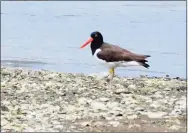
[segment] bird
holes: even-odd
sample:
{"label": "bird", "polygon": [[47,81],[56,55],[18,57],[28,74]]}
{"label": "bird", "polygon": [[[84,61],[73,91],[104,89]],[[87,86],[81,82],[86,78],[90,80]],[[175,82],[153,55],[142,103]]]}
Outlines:
{"label": "bird", "polygon": [[99,63],[103,65],[109,69],[109,73],[107,77],[111,77],[109,79],[109,83],[110,89],[112,85],[112,81],[115,75],[115,69],[118,67],[128,67],[137,66],[141,66],[148,69],[151,66],[146,62],[148,62],[147,58],[152,56],[149,55],[133,53],[134,52],[130,51],[116,45],[104,42],[103,37],[103,36],[99,31],[95,31],[90,34],[90,38],[83,44],[80,47],[81,50],[89,44],[91,49],[92,55]]}

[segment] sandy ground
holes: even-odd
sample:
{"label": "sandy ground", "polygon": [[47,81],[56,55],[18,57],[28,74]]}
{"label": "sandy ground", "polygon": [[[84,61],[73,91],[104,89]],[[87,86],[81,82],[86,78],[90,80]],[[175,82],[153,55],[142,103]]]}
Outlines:
{"label": "sandy ground", "polygon": [[39,131],[43,132],[58,131],[64,132],[73,131],[96,131],[94,132],[108,131],[112,132],[119,131],[140,131],[144,132],[148,131],[153,132],[161,132],[167,131],[186,132],[186,80],[178,78],[160,77],[147,77],[143,76],[139,78],[115,77],[114,79],[112,88],[108,88],[108,82],[102,77],[94,75],[89,75],[53,72],[42,70],[43,71],[38,71],[23,69],[2,67],[1,70],[1,127],[3,132],[7,131],[22,132],[34,132]]}

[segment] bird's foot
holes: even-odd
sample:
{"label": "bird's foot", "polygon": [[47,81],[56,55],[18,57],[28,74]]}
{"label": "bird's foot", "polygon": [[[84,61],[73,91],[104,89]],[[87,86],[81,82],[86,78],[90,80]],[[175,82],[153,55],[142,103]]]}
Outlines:
{"label": "bird's foot", "polygon": [[109,69],[109,73],[111,74],[108,75],[114,75],[115,71],[114,68],[110,68],[112,69]]}
{"label": "bird's foot", "polygon": [[111,68],[109,71],[109,76],[108,74],[109,79],[108,77],[107,81],[109,85],[108,86],[110,90],[112,87],[112,81],[113,79],[115,74],[114,69],[115,68]]}

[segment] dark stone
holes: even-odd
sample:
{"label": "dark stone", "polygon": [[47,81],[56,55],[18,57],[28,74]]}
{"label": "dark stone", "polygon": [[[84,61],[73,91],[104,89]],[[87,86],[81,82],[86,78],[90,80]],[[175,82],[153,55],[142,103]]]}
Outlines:
{"label": "dark stone", "polygon": [[7,107],[3,105],[2,107],[1,105],[1,110],[4,111],[9,111],[8,107]]}

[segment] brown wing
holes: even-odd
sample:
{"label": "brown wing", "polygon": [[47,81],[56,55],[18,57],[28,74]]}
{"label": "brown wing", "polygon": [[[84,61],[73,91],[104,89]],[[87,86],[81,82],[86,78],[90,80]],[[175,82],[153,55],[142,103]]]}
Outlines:
{"label": "brown wing", "polygon": [[109,44],[107,45],[103,45],[101,48],[102,51],[97,54],[98,58],[102,59],[108,62],[121,61],[133,61],[144,62],[148,62],[145,59],[150,56],[146,55],[139,55],[131,52],[118,46],[114,45],[109,45]]}
{"label": "brown wing", "polygon": [[98,58],[99,58],[106,61],[107,62],[122,61],[130,61],[134,60],[130,54],[129,53],[125,53],[121,51],[117,51],[112,49],[105,49],[103,50],[97,54]]}
{"label": "brown wing", "polygon": [[116,49],[118,51],[126,52],[127,53],[131,53],[131,52],[116,45],[108,44],[109,43],[104,43],[104,45],[102,45],[101,49],[105,49],[103,48],[108,49],[110,48],[111,49]]}

